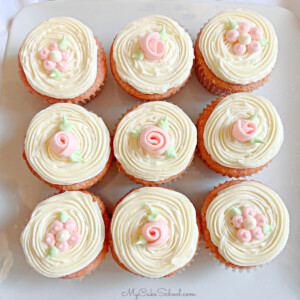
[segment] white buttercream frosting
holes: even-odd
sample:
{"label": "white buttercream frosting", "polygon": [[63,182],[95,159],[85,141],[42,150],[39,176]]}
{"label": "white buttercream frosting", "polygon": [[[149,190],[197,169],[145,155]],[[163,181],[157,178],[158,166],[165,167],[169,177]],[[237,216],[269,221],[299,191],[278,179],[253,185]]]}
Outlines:
{"label": "white buttercream frosting", "polygon": [[[276,62],[278,47],[278,43],[275,31],[272,25],[266,18],[251,10],[238,9],[232,10],[225,10],[209,20],[202,30],[198,46],[204,58],[206,64],[215,75],[224,81],[237,84],[247,84],[259,81],[271,72]],[[226,40],[225,35],[228,30],[228,19],[230,18],[237,23],[244,22],[248,22],[251,27],[259,27],[263,29],[264,36],[270,43],[257,52],[252,54],[248,52],[241,56],[234,54],[231,43]]]}
{"label": "white buttercream frosting", "polygon": [[[161,94],[165,93],[168,89],[180,86],[190,75],[194,57],[193,46],[191,38],[187,32],[176,22],[170,18],[158,15],[151,15],[139,19],[130,23],[121,30],[114,41],[113,48],[113,58],[116,64],[117,71],[122,80],[128,83],[141,93],[150,94],[156,93]],[[142,37],[152,32],[159,32],[162,28],[164,24],[168,36],[165,42],[165,55],[158,61],[150,61],[145,59],[138,61],[133,59],[132,55],[135,50],[139,48],[139,42]]]}
{"label": "white buttercream frosting", "polygon": [[[133,191],[126,196],[117,206],[112,217],[111,230],[114,250],[121,263],[132,272],[143,276],[155,278],[162,277],[169,274],[186,265],[192,258],[196,252],[199,234],[196,217],[196,212],[194,207],[187,197],[182,194],[172,190],[159,187],[144,187]],[[148,213],[147,204],[150,204],[160,216],[168,222],[169,232],[169,237],[166,243],[157,247],[149,247],[145,245],[136,244],[142,228],[147,221],[147,217]]]}
{"label": "white buttercream frosting", "polygon": [[[38,113],[32,120],[27,130],[24,146],[26,157],[31,167],[45,180],[53,184],[64,185],[69,185],[87,180],[101,173],[108,161],[111,149],[110,144],[110,134],[103,120],[95,114],[76,104],[66,104],[60,103],[52,105]],[[63,116],[66,116],[68,120],[73,126],[72,132],[79,141],[79,150],[85,162],[71,162],[69,158],[60,156],[52,151],[50,144],[50,140],[54,134],[60,130],[59,127],[63,120]]]}
{"label": "white buttercream frosting", "polygon": [[[284,138],[283,128],[280,117],[271,102],[264,97],[249,93],[236,93],[226,97],[219,102],[212,112],[207,121],[204,130],[203,136],[205,148],[215,162],[227,167],[234,168],[253,168],[261,166],[272,160],[275,155],[279,152]],[[241,143],[234,138],[232,134],[232,128],[235,122],[240,119],[246,119],[254,115],[257,112],[258,123],[256,136],[262,139],[266,143],[259,143],[251,144],[248,142]]]}
{"label": "white buttercream frosting", "polygon": [[[94,202],[91,194],[76,191],[66,192],[51,197],[39,203],[34,210],[30,218],[21,235],[21,242],[26,259],[32,268],[43,275],[49,277],[60,277],[69,275],[82,269],[88,265],[98,256],[102,249],[105,236],[105,227],[101,212],[97,202]],[[51,224],[56,220],[62,211],[66,212],[76,223],[77,227],[76,231],[80,233],[82,238],[79,244],[70,247],[67,251],[58,253],[58,255],[52,258],[48,257],[48,246],[44,243],[45,236],[48,232]]]}
{"label": "white buttercream frosting", "polygon": [[[208,207],[206,214],[207,227],[210,233],[210,237],[214,245],[216,245],[221,255],[229,262],[235,265],[242,266],[254,266],[263,264],[269,262],[279,254],[286,244],[289,233],[289,217],[288,212],[284,204],[278,195],[268,187],[260,183],[252,181],[246,181],[241,183],[231,186],[219,192]],[[233,206],[241,209],[246,206],[250,206],[258,213],[265,215],[267,218],[267,223],[273,227],[273,231],[260,240],[253,240],[249,242],[240,242],[237,236],[237,229],[233,226],[232,221],[231,210]]]}
{"label": "white buttercream frosting", "polygon": [[[19,58],[28,82],[36,91],[43,95],[60,99],[66,99],[73,98],[82,94],[88,90],[93,84],[97,75],[97,45],[93,33],[89,28],[79,21],[73,18],[65,17],[56,17],[45,21],[36,26],[27,36],[23,42],[19,54]],[[68,44],[68,50],[70,50],[70,56],[67,62],[68,66],[68,70],[61,74],[60,78],[53,78],[49,76],[49,72],[44,69],[43,62],[39,56],[39,51],[48,47],[53,42],[59,42],[62,38],[65,33]]]}
{"label": "white buttercream frosting", "polygon": [[[154,102],[148,102],[140,105],[132,111],[127,113],[120,121],[117,127],[114,138],[114,153],[116,158],[122,166],[126,173],[140,179],[151,181],[157,181],[167,179],[184,171],[189,164],[194,154],[197,140],[196,132],[196,128],[188,116],[176,105],[163,101],[156,101]],[[156,125],[159,121],[167,117],[170,125],[169,132],[172,142],[177,153],[176,159],[165,155],[158,156],[154,156],[145,151],[140,145],[139,140],[132,137],[131,130],[141,130],[150,125]]]}

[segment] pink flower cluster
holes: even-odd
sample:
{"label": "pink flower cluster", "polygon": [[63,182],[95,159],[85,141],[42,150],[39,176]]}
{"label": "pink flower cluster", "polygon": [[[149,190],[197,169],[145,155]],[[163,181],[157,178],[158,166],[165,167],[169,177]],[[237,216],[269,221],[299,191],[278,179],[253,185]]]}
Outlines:
{"label": "pink flower cluster", "polygon": [[257,214],[252,207],[247,206],[241,211],[238,209],[232,209],[232,214],[234,214],[232,221],[234,227],[238,229],[237,234],[238,239],[242,242],[249,242],[252,240],[259,240],[263,239],[265,235],[272,231],[272,227],[267,224],[267,219],[265,215],[261,214]]}
{"label": "pink flower cluster", "polygon": [[39,52],[39,56],[43,63],[45,70],[50,72],[56,69],[61,72],[66,72],[68,68],[67,61],[70,55],[70,51],[66,49],[67,50],[61,50],[57,42],[52,42],[49,47],[50,48],[44,48]]}
{"label": "pink flower cluster", "polygon": [[226,32],[226,38],[229,42],[233,44],[233,51],[236,55],[240,56],[246,53],[246,51],[253,53],[260,51],[262,46],[260,42],[260,41],[263,37],[263,30],[259,27],[254,27],[250,28],[250,24],[247,22],[242,22],[238,24],[236,29],[231,29]]}
{"label": "pink flower cluster", "polygon": [[45,239],[44,241],[49,247],[54,246],[61,252],[67,251],[68,250],[70,245],[77,245],[81,240],[82,239],[81,234],[76,231],[76,223],[73,219],[69,218],[68,218],[66,222],[62,222],[58,220],[55,220],[51,225],[49,229],[49,232],[45,235]]}

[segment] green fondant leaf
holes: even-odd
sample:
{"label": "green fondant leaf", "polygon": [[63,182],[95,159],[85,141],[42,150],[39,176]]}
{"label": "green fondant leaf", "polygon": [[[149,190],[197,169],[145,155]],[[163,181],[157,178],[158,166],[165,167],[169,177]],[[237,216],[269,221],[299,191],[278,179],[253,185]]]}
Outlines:
{"label": "green fondant leaf", "polygon": [[59,216],[59,221],[63,223],[67,222],[67,221],[69,218],[68,214],[64,211],[62,211]]}
{"label": "green fondant leaf", "polygon": [[270,42],[264,38],[263,38],[259,40],[259,44],[260,43],[262,47],[264,47],[268,44],[270,44]]}
{"label": "green fondant leaf", "polygon": [[232,207],[230,213],[231,211],[231,215],[233,216],[238,215],[242,215],[242,211],[238,208],[234,207]]}
{"label": "green fondant leaf", "polygon": [[55,70],[54,68],[50,74],[50,77],[55,78],[59,78],[61,76],[61,72],[57,69],[55,67]]}
{"label": "green fondant leaf", "polygon": [[166,152],[163,154],[170,158],[175,158],[177,157],[177,153],[174,147],[174,145],[170,145]]}
{"label": "green fondant leaf", "polygon": [[59,130],[71,132],[73,127],[72,124],[68,121],[66,116],[64,114],[63,117],[63,122],[61,123],[59,128],[61,129]]}
{"label": "green fondant leaf", "polygon": [[263,227],[263,231],[265,235],[266,235],[270,234],[273,230],[273,227],[271,225],[267,224]]}
{"label": "green fondant leaf", "polygon": [[147,207],[149,211],[147,218],[148,221],[153,221],[157,219],[159,215],[157,213],[153,207],[149,204],[147,202]]}
{"label": "green fondant leaf", "polygon": [[253,121],[255,124],[259,124],[258,123],[257,113],[256,113],[250,117],[249,116],[249,120]]}
{"label": "green fondant leaf", "polygon": [[265,144],[265,142],[261,139],[259,137],[255,137],[249,140],[249,142],[250,144],[261,143]]}
{"label": "green fondant leaf", "polygon": [[138,49],[134,51],[132,55],[132,58],[138,61],[142,60],[144,59],[144,55],[142,51]]}
{"label": "green fondant leaf", "polygon": [[157,124],[159,127],[167,131],[169,130],[169,124],[168,117],[164,117],[166,118],[160,120]]}
{"label": "green fondant leaf", "polygon": [[163,25],[162,29],[159,31],[160,37],[162,41],[166,41],[168,37],[167,33],[166,32],[165,25]]}
{"label": "green fondant leaf", "polygon": [[134,130],[130,130],[132,131],[130,132],[132,137],[136,139],[138,139],[141,131],[138,129],[132,129]]}
{"label": "green fondant leaf", "polygon": [[147,240],[141,235],[140,235],[137,242],[136,243],[136,244],[145,245],[147,244]]}
{"label": "green fondant leaf", "polygon": [[64,34],[62,39],[61,40],[58,45],[61,50],[66,50],[68,47],[68,43],[66,37],[66,35]]}
{"label": "green fondant leaf", "polygon": [[69,158],[71,162],[84,162],[84,159],[83,159],[81,154],[80,151],[75,151]]}
{"label": "green fondant leaf", "polygon": [[239,25],[229,17],[228,20],[228,25],[229,29],[238,29]]}
{"label": "green fondant leaf", "polygon": [[54,246],[50,246],[48,249],[48,257],[51,258],[55,257],[57,256],[59,252],[58,248]]}

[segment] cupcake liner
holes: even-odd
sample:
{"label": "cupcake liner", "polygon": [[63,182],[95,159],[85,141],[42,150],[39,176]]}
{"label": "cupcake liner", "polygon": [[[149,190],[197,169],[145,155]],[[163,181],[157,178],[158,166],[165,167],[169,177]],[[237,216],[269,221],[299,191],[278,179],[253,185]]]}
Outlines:
{"label": "cupcake liner", "polygon": [[236,168],[232,168],[224,166],[213,160],[209,153],[207,151],[205,147],[203,136],[204,131],[206,123],[214,109],[218,104],[221,100],[225,98],[225,96],[222,96],[213,101],[204,108],[202,114],[200,114],[196,125],[197,129],[197,151],[199,155],[206,165],[215,172],[220,174],[224,176],[232,177],[236,177],[236,178],[249,176],[258,172],[267,166],[272,160],[269,161],[265,164],[261,166],[254,168],[242,168],[240,169]]}
{"label": "cupcake liner", "polygon": [[260,87],[266,82],[267,82],[272,72],[272,71],[263,78],[258,81],[248,84],[243,85],[241,84],[236,84],[224,81],[218,77],[211,71],[207,65],[201,52],[198,45],[202,30],[206,26],[206,22],[198,34],[194,47],[195,57],[195,71],[199,81],[204,87],[206,89],[213,94],[220,95],[225,95],[233,93],[244,92],[251,92],[256,89]]}
{"label": "cupcake liner", "polygon": [[[181,175],[185,173],[191,165],[194,159],[196,150],[195,151],[190,161],[184,170],[177,174],[173,175],[170,177],[166,179],[157,181],[150,181],[137,178],[127,173],[122,166],[120,162],[119,162],[116,157],[116,163],[119,171],[128,177],[133,181],[138,184],[140,184],[146,186],[154,186],[163,185],[167,183],[172,181],[173,182],[177,177],[181,178]],[[140,103],[140,104],[135,105],[127,110],[119,119],[116,125],[113,133],[112,144],[112,149],[113,147],[113,143],[118,126],[120,122],[126,114],[134,110],[139,106],[143,104],[144,103]],[[170,102],[170,103],[174,104],[171,102]]]}
{"label": "cupcake liner", "polygon": [[74,104],[85,105],[99,95],[105,82],[107,73],[106,58],[102,45],[96,37],[94,36],[96,43],[98,47],[97,56],[97,76],[93,84],[87,91],[80,95],[74,98],[66,99],[60,99],[47,96],[41,94],[31,87],[31,86],[28,82],[19,58],[18,56],[18,70],[19,76],[25,87],[29,92],[38,98],[51,104],[60,103],[72,103]]}

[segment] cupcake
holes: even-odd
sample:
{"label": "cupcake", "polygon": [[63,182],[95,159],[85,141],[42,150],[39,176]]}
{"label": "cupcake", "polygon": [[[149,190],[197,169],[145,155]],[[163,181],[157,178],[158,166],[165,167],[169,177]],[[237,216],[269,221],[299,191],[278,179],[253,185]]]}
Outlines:
{"label": "cupcake", "polygon": [[107,70],[106,63],[106,59],[102,45],[97,39],[89,28],[79,21],[75,19],[67,17],[57,17],[46,20],[35,27],[27,36],[23,42],[20,49],[18,58],[20,78],[28,91],[37,97],[51,104],[62,102],[81,104],[86,104],[99,94],[104,83]]}
{"label": "cupcake", "polygon": [[198,134],[198,149],[201,157],[208,166],[215,171],[225,176],[234,177],[247,176],[257,172],[267,166],[280,149],[284,138],[282,123],[276,110],[269,100],[263,97],[249,93],[237,93],[225,97],[221,97],[217,99],[205,108],[199,119],[197,124]]}
{"label": "cupcake", "polygon": [[27,130],[25,139],[23,156],[31,172],[41,180],[51,186],[59,190],[77,190],[86,189],[101,180],[111,166],[113,155],[111,148],[111,140],[109,132],[103,120],[95,114],[78,105],[65,103],[59,103],[50,106],[37,114],[32,120]]}
{"label": "cupcake", "polygon": [[163,101],[157,101],[155,102],[147,102],[133,107],[121,118],[115,130],[113,145],[114,153],[119,170],[137,183],[145,185],[156,185],[168,182],[184,173],[193,160],[196,144],[196,127],[185,113],[176,105]]}
{"label": "cupcake", "polygon": [[110,56],[110,64],[112,73],[115,79],[124,91],[141,100],[162,100],[176,93],[188,80],[190,76],[194,57],[192,41],[190,35],[176,22],[170,18],[158,15],[150,15],[131,22],[117,35],[111,47]]}
{"label": "cupcake", "polygon": [[267,263],[276,257],[283,249],[286,245],[289,233],[289,214],[283,202],[277,194],[269,188],[261,183],[255,181],[239,180],[225,182],[212,190],[206,198],[201,211],[201,226],[206,246],[215,256],[219,261],[229,267],[242,269],[249,268]]}
{"label": "cupcake", "polygon": [[67,191],[53,196],[39,203],[34,210],[21,235],[21,242],[26,259],[28,263],[34,270],[47,277],[69,279],[81,277],[89,273],[101,264],[108,251],[108,242],[109,218],[104,204],[98,197],[87,191]]}
{"label": "cupcake", "polygon": [[173,275],[190,263],[196,253],[200,237],[199,230],[199,224],[194,206],[186,196],[173,190],[160,187],[141,187],[132,190],[127,194],[116,204],[114,208],[110,227],[109,240],[113,258],[123,269],[134,274],[146,277],[154,278],[167,277]]}
{"label": "cupcake", "polygon": [[198,34],[195,45],[195,68],[198,79],[206,89],[212,93],[217,95],[234,93],[239,92],[249,92],[263,85],[268,79],[275,65],[277,56],[278,47],[278,43],[275,31],[272,25],[266,18],[251,10],[239,9],[233,10],[226,10],[220,13],[207,22]]}

